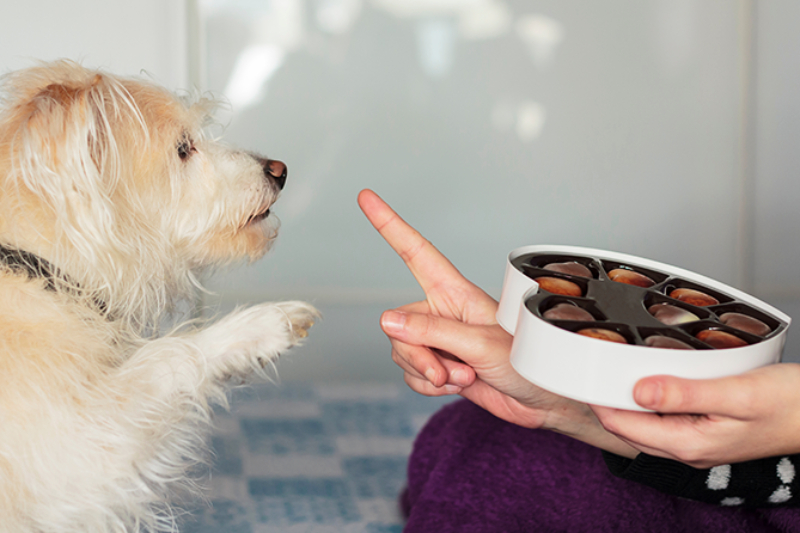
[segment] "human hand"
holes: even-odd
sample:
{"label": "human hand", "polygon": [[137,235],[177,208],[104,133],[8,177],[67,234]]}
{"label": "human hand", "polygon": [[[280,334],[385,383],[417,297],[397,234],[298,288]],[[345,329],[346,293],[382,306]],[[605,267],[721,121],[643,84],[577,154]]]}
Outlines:
{"label": "human hand", "polygon": [[[359,206],[375,228],[403,260],[425,293],[425,300],[402,306],[402,310],[457,320],[466,324],[487,325],[496,324],[495,317],[497,302],[477,286],[468,281],[435,247],[391,209],[378,195],[369,190],[362,190],[358,197]],[[415,349],[407,348],[401,358],[406,364],[397,363],[405,369],[410,366],[442,393],[458,391],[452,387],[446,390],[442,388],[448,383],[456,387],[468,386],[475,381],[475,373],[470,366],[427,349]],[[393,352],[393,357],[399,356]]]}
{"label": "human hand", "polygon": [[596,406],[592,408],[605,428],[635,448],[648,454],[677,460],[697,468],[707,468],[718,465],[780,455],[800,453],[800,365],[787,363],[765,366],[737,376],[705,380],[690,380],[667,376],[653,376],[639,380],[634,389],[634,398],[638,404],[658,413],[626,411]]}
{"label": "human hand", "polygon": [[371,223],[404,261],[425,292],[426,299],[383,313],[381,320],[382,329],[391,339],[393,360],[404,370],[404,378],[409,387],[419,393],[431,396],[458,393],[502,419],[529,428],[546,428],[560,432],[616,453],[632,457],[636,452],[600,426],[588,406],[545,391],[521,377],[510,364],[509,355],[513,338],[496,323],[497,302],[465,278],[435,247],[404,221],[372,191],[366,190],[359,194],[359,204]]}

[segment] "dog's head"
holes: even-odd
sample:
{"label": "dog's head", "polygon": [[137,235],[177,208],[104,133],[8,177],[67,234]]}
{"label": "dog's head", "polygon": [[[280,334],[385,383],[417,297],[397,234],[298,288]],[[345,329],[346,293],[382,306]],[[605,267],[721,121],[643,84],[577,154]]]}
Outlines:
{"label": "dog's head", "polygon": [[157,85],[141,80],[119,78],[66,61],[59,61],[6,75],[3,86],[3,108],[0,117],[0,243],[44,257],[87,293],[111,306],[110,311],[152,314],[165,307],[173,296],[185,296],[194,281],[192,272],[201,267],[262,256],[275,236],[277,226],[269,212],[286,180],[286,167],[281,163],[227,147],[203,134],[212,103],[201,99],[190,106]]}

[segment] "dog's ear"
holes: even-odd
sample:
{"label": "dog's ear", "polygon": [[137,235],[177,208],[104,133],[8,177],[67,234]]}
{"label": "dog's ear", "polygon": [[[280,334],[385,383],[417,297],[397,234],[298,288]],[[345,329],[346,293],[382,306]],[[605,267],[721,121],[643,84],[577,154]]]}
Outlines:
{"label": "dog's ear", "polygon": [[59,223],[72,240],[96,237],[101,239],[111,231],[114,215],[111,197],[120,177],[120,157],[115,138],[115,129],[123,129],[125,122],[141,122],[141,118],[131,97],[121,84],[113,78],[98,73],[47,84],[43,84],[19,106],[21,120],[14,138],[14,152],[15,164],[20,181],[54,209]]}
{"label": "dog's ear", "polygon": [[29,183],[35,188],[56,183],[48,184],[42,173],[49,174],[62,185],[67,185],[77,193],[88,193],[105,182],[114,181],[115,176],[106,175],[108,160],[115,148],[108,143],[114,139],[108,114],[109,108],[109,95],[101,74],[96,74],[93,78],[82,83],[68,82],[51,83],[40,90],[24,104],[26,120],[19,132],[17,148],[25,168],[37,176],[37,182]]}

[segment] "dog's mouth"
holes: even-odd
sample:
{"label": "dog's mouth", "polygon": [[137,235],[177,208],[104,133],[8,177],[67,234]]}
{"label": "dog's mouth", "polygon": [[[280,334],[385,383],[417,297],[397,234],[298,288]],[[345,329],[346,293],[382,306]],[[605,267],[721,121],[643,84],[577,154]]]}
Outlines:
{"label": "dog's mouth", "polygon": [[257,224],[267,218],[270,214],[270,208],[267,208],[263,211],[250,216],[244,225],[252,225]]}

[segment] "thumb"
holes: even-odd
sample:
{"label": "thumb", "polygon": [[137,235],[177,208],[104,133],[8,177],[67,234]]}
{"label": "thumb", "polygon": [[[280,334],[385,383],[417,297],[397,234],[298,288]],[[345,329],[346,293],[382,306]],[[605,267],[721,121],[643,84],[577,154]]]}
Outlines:
{"label": "thumb", "polygon": [[491,326],[470,325],[459,321],[429,314],[415,313],[396,310],[388,310],[381,317],[381,327],[388,336],[409,344],[427,346],[448,352],[469,365],[479,364],[498,348],[509,350],[510,340],[498,338],[497,331]]}
{"label": "thumb", "polygon": [[747,394],[748,387],[739,376],[714,379],[687,379],[670,376],[654,376],[640,379],[635,386],[633,393],[635,401],[643,407],[662,413],[704,414],[728,415],[731,409],[742,401],[746,401],[743,395]]}

